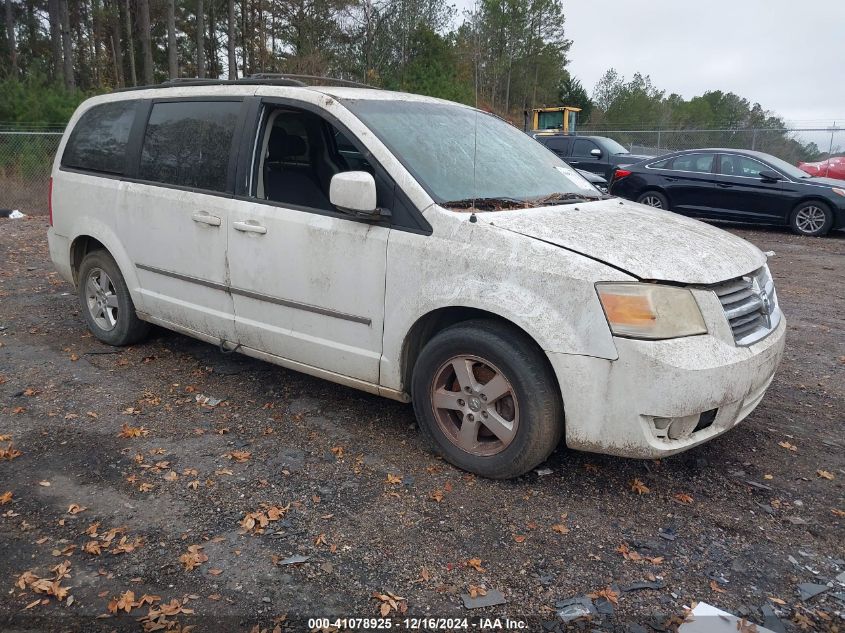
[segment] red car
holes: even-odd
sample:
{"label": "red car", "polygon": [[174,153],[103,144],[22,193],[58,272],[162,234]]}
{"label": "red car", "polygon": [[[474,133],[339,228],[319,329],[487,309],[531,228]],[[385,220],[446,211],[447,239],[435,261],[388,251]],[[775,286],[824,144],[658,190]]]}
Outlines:
{"label": "red car", "polygon": [[845,180],[845,155],[828,159],[824,161],[804,163],[798,163],[799,168],[812,176],[832,178]]}

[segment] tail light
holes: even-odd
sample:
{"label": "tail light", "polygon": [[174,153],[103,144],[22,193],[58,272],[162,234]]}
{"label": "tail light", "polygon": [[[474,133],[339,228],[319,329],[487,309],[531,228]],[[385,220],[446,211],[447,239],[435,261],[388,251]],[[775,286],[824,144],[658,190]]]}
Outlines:
{"label": "tail light", "polygon": [[51,176],[49,180],[48,195],[48,200],[49,220],[49,224],[52,228],[53,224],[53,206],[52,202],[53,184],[53,179]]}
{"label": "tail light", "polygon": [[616,181],[626,177],[632,174],[631,170],[621,169],[616,169],[613,178],[614,181]]}

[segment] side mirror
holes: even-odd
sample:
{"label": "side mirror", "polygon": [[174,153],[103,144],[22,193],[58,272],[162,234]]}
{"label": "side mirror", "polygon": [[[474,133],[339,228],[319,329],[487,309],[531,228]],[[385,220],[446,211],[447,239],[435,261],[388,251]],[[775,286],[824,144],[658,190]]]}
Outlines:
{"label": "side mirror", "polygon": [[595,148],[590,151],[591,156],[596,157],[594,158],[599,158],[602,156],[602,152],[599,148]]}
{"label": "side mirror", "polygon": [[343,211],[359,217],[370,217],[377,218],[381,215],[376,205],[377,200],[375,180],[370,173],[363,171],[350,171],[336,174],[331,178],[329,195],[331,204]]}
{"label": "side mirror", "polygon": [[768,170],[764,170],[759,172],[761,180],[770,182],[774,182],[782,180],[782,176],[778,173],[774,171]]}

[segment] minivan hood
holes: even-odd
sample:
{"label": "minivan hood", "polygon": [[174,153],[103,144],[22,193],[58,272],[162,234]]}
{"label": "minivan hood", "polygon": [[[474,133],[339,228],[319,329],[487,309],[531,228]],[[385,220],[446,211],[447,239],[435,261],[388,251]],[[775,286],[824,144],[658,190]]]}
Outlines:
{"label": "minivan hood", "polygon": [[606,263],[642,279],[677,282],[687,284],[712,284],[741,276],[762,267],[766,259],[760,250],[746,241],[718,228],[668,212],[617,199],[582,204],[497,212],[480,213],[477,217],[490,222],[493,226],[556,245]]}

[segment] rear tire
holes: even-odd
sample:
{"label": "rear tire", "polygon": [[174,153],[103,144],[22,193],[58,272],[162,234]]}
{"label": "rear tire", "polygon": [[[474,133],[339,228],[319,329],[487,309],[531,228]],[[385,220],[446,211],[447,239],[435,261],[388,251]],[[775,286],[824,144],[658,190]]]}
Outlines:
{"label": "rear tire", "polygon": [[140,340],[149,332],[149,325],[138,318],[127,286],[118,266],[109,253],[104,250],[96,250],[87,254],[81,263],[78,276],[78,295],[83,316],[89,329],[96,338],[104,343],[115,346],[127,346]]}
{"label": "rear tire", "polygon": [[437,334],[424,347],[415,364],[412,380],[412,393],[414,408],[422,432],[437,453],[457,467],[482,476],[497,479],[513,478],[528,472],[546,459],[557,446],[563,434],[563,409],[556,378],[540,348],[521,331],[492,320],[473,320],[454,325]]}
{"label": "rear tire", "polygon": [[834,218],[829,206],[819,201],[809,201],[800,204],[794,209],[790,217],[790,225],[794,233],[805,236],[820,237],[826,235],[832,227]]}
{"label": "rear tire", "polygon": [[655,208],[666,210],[670,210],[668,200],[666,196],[660,192],[652,190],[644,192],[637,198],[636,202]]}

